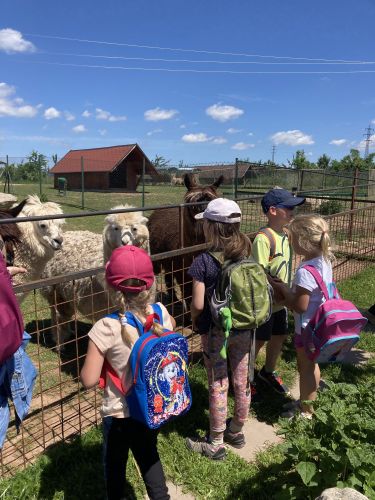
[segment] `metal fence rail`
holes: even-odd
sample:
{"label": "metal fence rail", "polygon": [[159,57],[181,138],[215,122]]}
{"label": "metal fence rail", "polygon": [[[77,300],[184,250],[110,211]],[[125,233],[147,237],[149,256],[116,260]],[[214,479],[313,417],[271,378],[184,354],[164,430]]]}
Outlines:
{"label": "metal fence rail", "polygon": [[[15,287],[16,293],[29,293],[23,307],[26,327],[32,338],[27,350],[39,371],[30,413],[23,424],[19,436],[15,429],[15,422],[11,421],[4,447],[0,455],[1,475],[8,475],[27,465],[52,444],[63,441],[80,434],[100,421],[99,412],[101,398],[98,389],[85,391],[80,388],[79,373],[87,348],[87,333],[94,319],[105,314],[114,308],[113,303],[105,289],[100,297],[94,290],[94,281],[103,274],[103,268],[95,268]],[[342,281],[375,263],[375,204],[369,204],[350,211],[344,200],[341,212],[327,215],[335,246],[334,250],[337,259],[334,265],[335,280]],[[190,280],[186,272],[192,256],[204,250],[205,244],[153,256],[153,262],[158,263],[167,260],[172,263],[171,278],[183,271],[184,283],[174,283],[174,290],[167,289],[165,272],[159,275],[157,281],[158,297],[176,318],[178,329],[188,338],[190,353],[199,349],[199,338],[193,333],[189,314],[183,303],[191,298],[186,291]],[[50,320],[56,308],[64,305],[55,298],[52,303],[47,303],[39,293],[48,286],[53,288],[64,282],[72,282],[75,286],[83,278],[91,281],[92,310],[85,317],[80,313],[77,305],[80,298],[75,291],[71,299],[75,314],[70,320],[53,325]],[[243,214],[241,230],[253,237],[256,230],[266,222],[259,203],[259,197],[237,198]],[[307,211],[319,211],[326,197],[310,197],[303,209]],[[57,351],[52,336],[52,330],[55,325],[62,331],[69,325],[71,332],[70,336],[65,338],[58,335],[59,347]],[[294,258],[294,266],[298,263]]]}

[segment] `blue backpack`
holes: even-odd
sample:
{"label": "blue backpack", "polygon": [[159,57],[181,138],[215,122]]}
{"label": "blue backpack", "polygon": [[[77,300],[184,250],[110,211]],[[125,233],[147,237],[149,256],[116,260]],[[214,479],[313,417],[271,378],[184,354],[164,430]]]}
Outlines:
{"label": "blue backpack", "polygon": [[[130,312],[125,313],[127,323],[138,329],[139,337],[132,349],[129,359],[132,377],[132,384],[125,392],[117,375],[109,364],[105,361],[104,371],[112,380],[119,389],[124,393],[131,417],[152,429],[156,429],[167,422],[172,418],[186,413],[191,407],[192,398],[188,380],[187,366],[188,362],[188,347],[187,340],[180,334],[165,329],[161,336],[153,334],[150,329],[146,330],[148,324],[152,324],[147,321],[143,326],[138,318]],[[152,319],[162,325],[162,310],[158,304],[152,304],[154,313]],[[114,313],[106,316],[119,319],[118,313]]]}

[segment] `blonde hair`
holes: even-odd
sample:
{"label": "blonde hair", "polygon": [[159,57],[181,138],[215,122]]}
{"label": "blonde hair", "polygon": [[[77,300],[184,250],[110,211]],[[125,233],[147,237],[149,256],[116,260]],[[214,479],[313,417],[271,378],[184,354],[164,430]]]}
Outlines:
{"label": "blonde hair", "polygon": [[[122,292],[118,300],[120,309],[119,314],[121,325],[121,335],[124,342],[130,349],[134,344],[138,337],[135,338],[131,335],[129,333],[123,320],[125,317],[125,313],[129,311],[138,316],[147,317],[148,314],[147,309],[150,304],[154,303],[156,286],[155,282],[150,289],[140,292]],[[159,336],[163,333],[163,327],[155,321],[153,321],[151,329],[152,333]],[[125,283],[129,285],[137,285],[133,282],[138,280],[127,280]]]}
{"label": "blonde hair", "polygon": [[237,261],[250,255],[251,251],[251,243],[248,237],[240,231],[240,223],[225,223],[204,219],[203,228],[206,241],[208,244],[208,249],[212,251],[218,251],[223,252],[225,260]]}
{"label": "blonde hair", "polygon": [[296,241],[301,248],[309,254],[313,254],[320,251],[326,261],[330,261],[334,260],[334,256],[331,250],[331,239],[329,235],[329,227],[326,221],[322,217],[313,214],[311,215],[302,214],[296,216],[286,227],[289,236],[292,242]]}

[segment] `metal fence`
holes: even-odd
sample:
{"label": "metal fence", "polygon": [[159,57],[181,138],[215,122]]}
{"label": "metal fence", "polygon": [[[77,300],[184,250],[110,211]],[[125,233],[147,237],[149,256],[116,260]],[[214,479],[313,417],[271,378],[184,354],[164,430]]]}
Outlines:
{"label": "metal fence", "polygon": [[[14,419],[10,424],[5,444],[0,454],[0,463],[2,476],[12,474],[32,461],[52,444],[68,440],[72,437],[80,434],[100,421],[99,412],[101,397],[99,390],[95,389],[85,391],[80,387],[79,374],[87,347],[87,333],[94,319],[98,314],[102,316],[114,308],[106,290],[98,291],[94,282],[103,277],[103,268],[97,268],[15,287],[17,294],[28,292],[28,297],[22,306],[26,327],[32,338],[27,350],[38,369],[38,376],[30,411],[21,428],[20,435],[16,432]],[[375,202],[367,205],[360,201],[362,206],[350,211],[345,204],[342,211],[327,216],[335,245],[334,249],[337,259],[334,265],[335,280],[340,281],[354,275],[375,262]],[[189,279],[186,272],[193,256],[204,249],[205,244],[198,247],[182,248],[174,252],[152,256],[155,264],[168,260],[172,264],[171,279],[183,271],[184,283],[174,283],[173,290],[167,287],[168,277],[162,273],[158,276],[157,287],[158,296],[176,318],[178,328],[188,339],[191,354],[199,349],[199,337],[193,332],[189,315],[183,304],[184,300],[189,302]],[[53,325],[50,320],[55,309],[63,304],[59,303],[57,294],[52,294],[53,300],[49,303],[42,299],[41,291],[48,286],[53,290],[58,284],[72,282],[76,284],[86,278],[91,284],[89,295],[93,308],[87,316],[80,314],[77,301],[82,299],[74,292],[71,298],[74,313],[69,324],[72,334],[64,339],[58,334],[59,350],[56,349],[52,336]],[[241,230],[253,236],[255,231],[266,222],[257,196],[237,198],[243,214]],[[302,209],[315,212],[327,200],[323,197],[311,197]],[[56,325],[62,329],[67,326],[66,321]]]}

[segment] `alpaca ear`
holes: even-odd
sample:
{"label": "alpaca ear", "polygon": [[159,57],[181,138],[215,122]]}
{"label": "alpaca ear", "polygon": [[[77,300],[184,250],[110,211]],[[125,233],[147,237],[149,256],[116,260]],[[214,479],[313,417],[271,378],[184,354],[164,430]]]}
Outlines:
{"label": "alpaca ear", "polygon": [[148,218],[144,217],[143,216],[140,220],[141,225],[142,224],[147,225],[148,221]]}
{"label": "alpaca ear", "polygon": [[186,173],[184,176],[184,183],[188,191],[192,190],[193,188],[198,186],[198,184],[195,175],[190,173],[191,174]]}
{"label": "alpaca ear", "polygon": [[12,217],[17,217],[22,210],[26,203],[27,203],[27,199],[24,199],[21,203],[15,206],[9,210],[9,216]]}
{"label": "alpaca ear", "polygon": [[222,183],[224,181],[224,177],[222,174],[212,185],[212,187],[218,188]]}

